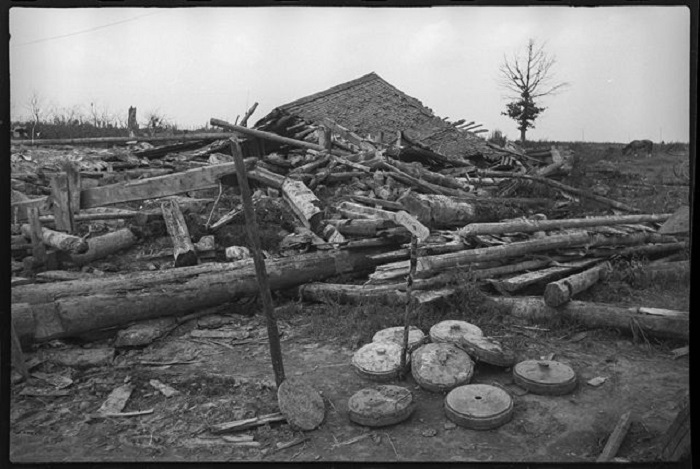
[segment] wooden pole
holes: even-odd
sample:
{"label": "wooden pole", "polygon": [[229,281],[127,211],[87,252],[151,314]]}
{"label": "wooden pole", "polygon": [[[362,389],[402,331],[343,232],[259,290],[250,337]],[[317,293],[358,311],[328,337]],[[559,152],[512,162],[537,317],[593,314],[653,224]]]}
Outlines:
{"label": "wooden pole", "polygon": [[53,200],[53,209],[56,227],[58,230],[73,233],[75,223],[71,207],[71,201],[69,185],[69,176],[65,173],[55,175],[51,179],[51,192]]}
{"label": "wooden pole", "polygon": [[27,212],[30,228],[30,235],[32,243],[32,255],[38,264],[43,265],[46,263],[47,258],[46,249],[44,245],[43,238],[42,227],[39,220],[38,209],[36,206],[27,207]]}
{"label": "wooden pole", "polygon": [[241,126],[246,127],[247,127],[247,122],[250,117],[258,106],[258,102],[255,102],[251,107],[245,114],[240,123]]}
{"label": "wooden pole", "polygon": [[607,261],[601,264],[581,272],[548,284],[545,289],[543,297],[546,304],[551,307],[556,307],[567,302],[575,295],[591,287],[600,280],[605,278],[612,270],[611,264]]}
{"label": "wooden pole", "polygon": [[260,236],[243,158],[240,146],[237,140],[231,138],[231,151],[234,158],[246,222],[246,227],[249,241],[252,248],[251,251],[254,262],[257,280],[259,284],[263,307],[266,316],[268,336],[273,369],[277,386],[281,385],[285,378],[281,348],[270,288],[267,272],[260,244]]}
{"label": "wooden pole", "polygon": [[406,361],[408,350],[408,345],[410,322],[410,318],[413,307],[412,288],[414,275],[416,270],[417,260],[417,237],[414,233],[411,238],[410,253],[410,267],[409,274],[406,281],[406,298],[404,322],[403,343],[400,366],[401,374],[403,375],[406,369]]}

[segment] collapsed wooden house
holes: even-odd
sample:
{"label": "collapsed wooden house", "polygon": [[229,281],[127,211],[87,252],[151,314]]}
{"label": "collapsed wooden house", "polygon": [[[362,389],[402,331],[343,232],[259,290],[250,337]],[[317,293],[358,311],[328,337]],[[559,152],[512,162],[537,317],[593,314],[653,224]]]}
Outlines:
{"label": "collapsed wooden house", "polygon": [[483,158],[489,161],[497,161],[506,153],[493,148],[482,138],[468,130],[459,121],[452,123],[435,115],[431,109],[422,104],[419,100],[404,93],[383,79],[377,73],[372,73],[278,107],[257,122],[255,128],[272,132],[283,136],[299,138],[313,133],[308,129],[325,124],[329,119],[362,137],[384,144],[395,143],[399,131],[405,140],[451,158],[466,160]]}

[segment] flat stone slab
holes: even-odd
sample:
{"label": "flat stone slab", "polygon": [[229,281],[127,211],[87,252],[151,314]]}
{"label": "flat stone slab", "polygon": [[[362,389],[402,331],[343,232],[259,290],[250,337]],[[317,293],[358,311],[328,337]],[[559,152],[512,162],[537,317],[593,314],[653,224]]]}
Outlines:
{"label": "flat stone slab", "polygon": [[403,387],[391,385],[379,385],[363,389],[351,396],[348,402],[348,414],[350,420],[361,425],[372,427],[377,427],[397,424],[405,420],[414,412],[416,404],[411,391]]}
{"label": "flat stone slab", "polygon": [[420,347],[413,352],[411,359],[411,369],[412,375],[421,388],[434,392],[445,392],[462,385],[468,384],[474,373],[474,364],[467,353],[451,343],[429,343]]}
{"label": "flat stone slab", "polygon": [[439,343],[447,342],[457,344],[466,336],[483,336],[482,330],[477,326],[465,321],[455,320],[445,320],[432,326],[429,332],[429,335],[432,342]]}
{"label": "flat stone slab", "polygon": [[313,388],[300,379],[296,378],[289,378],[283,381],[278,390],[278,404],[281,412],[285,417],[290,425],[301,430],[308,431],[312,430],[320,426],[325,417],[325,404],[320,394]]}
{"label": "flat stone slab", "polygon": [[513,378],[515,383],[519,386],[535,394],[552,395],[561,395],[570,393],[576,388],[577,382],[577,378],[573,369],[567,365],[553,360],[528,360],[518,363],[513,369]]}
{"label": "flat stone slab", "polygon": [[453,389],[446,397],[444,406],[447,417],[457,425],[476,430],[486,430],[496,428],[510,421],[513,411],[513,402],[511,396],[504,390],[495,386],[480,384],[469,384]]}
{"label": "flat stone slab", "polygon": [[[402,347],[397,344],[389,342],[371,342],[358,349],[354,354],[352,360],[352,364],[355,370],[362,376],[368,379],[376,381],[388,381],[397,377],[400,370]],[[411,356],[407,354],[407,362]]]}

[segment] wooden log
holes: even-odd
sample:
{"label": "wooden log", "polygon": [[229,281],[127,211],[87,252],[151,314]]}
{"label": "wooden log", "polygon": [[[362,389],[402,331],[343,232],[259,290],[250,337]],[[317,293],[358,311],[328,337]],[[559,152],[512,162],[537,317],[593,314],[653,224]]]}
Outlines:
{"label": "wooden log", "polygon": [[686,260],[687,261],[668,262],[655,265],[649,265],[645,267],[639,272],[635,272],[634,280],[644,285],[648,285],[665,282],[687,282],[690,278],[690,261]]}
{"label": "wooden log", "polygon": [[205,140],[196,140],[192,141],[175,143],[142,150],[133,151],[134,156],[142,158],[154,159],[161,158],[171,153],[176,153],[200,148],[208,142]]}
{"label": "wooden log", "polygon": [[[85,253],[88,249],[88,243],[83,238],[52,230],[45,227],[41,227],[40,232],[43,243],[58,250],[78,254]],[[32,230],[30,224],[24,224],[21,228],[26,237],[32,237]]]}
{"label": "wooden log", "polygon": [[188,228],[183,215],[176,201],[172,200],[162,202],[161,207],[163,218],[169,235],[170,235],[173,246],[174,266],[177,267],[196,265],[198,262],[197,252],[191,240]]}
{"label": "wooden log", "polygon": [[662,244],[655,244],[639,246],[634,246],[622,249],[617,249],[613,251],[609,249],[591,249],[587,250],[587,255],[593,257],[607,257],[613,254],[617,256],[624,257],[634,256],[643,257],[666,254],[672,252],[682,251],[688,249],[689,245],[687,241],[685,242],[673,242]]}
{"label": "wooden log", "polygon": [[301,173],[313,173],[319,168],[328,164],[331,160],[331,155],[325,155],[311,162],[297,167],[290,171],[290,174]]}
{"label": "wooden log", "polygon": [[439,228],[449,228],[475,222],[499,219],[514,215],[522,213],[511,206],[501,204],[481,203],[478,198],[468,199],[460,199],[442,195],[426,194],[418,194],[409,192],[400,197],[397,201],[421,222],[429,226]]}
{"label": "wooden log", "polygon": [[87,239],[89,249],[84,253],[70,255],[69,260],[76,265],[84,265],[99,259],[103,258],[132,246],[137,242],[137,238],[130,228],[126,227],[97,237]]}
{"label": "wooden log", "polygon": [[231,124],[218,119],[212,118],[209,123],[213,126],[221,127],[225,129],[243,134],[276,142],[282,144],[321,151],[324,151],[323,147],[317,144],[285,137],[272,133]]}
{"label": "wooden log", "polygon": [[661,222],[669,218],[671,214],[644,214],[641,215],[601,216],[597,217],[570,219],[544,220],[518,220],[506,222],[482,223],[472,223],[458,230],[459,235],[467,237],[473,235],[492,234],[517,233],[526,233],[559,229],[578,228],[600,226],[609,226],[623,224],[653,222]]}
{"label": "wooden log", "polygon": [[597,259],[584,259],[577,261],[573,261],[560,265],[551,266],[541,270],[537,270],[512,277],[504,279],[497,280],[490,282],[499,292],[512,294],[529,286],[540,283],[551,281],[579,271],[599,262]]}
{"label": "wooden log", "polygon": [[395,211],[403,210],[404,209],[403,205],[397,202],[393,202],[385,200],[370,197],[353,195],[352,194],[351,198],[356,201],[362,203],[372,205],[377,205],[384,209]]}
{"label": "wooden log", "polygon": [[[123,209],[119,209],[108,207],[96,207],[94,208],[85,210],[73,217],[75,221],[111,220],[116,219],[128,219],[136,217],[139,212],[134,210]],[[55,220],[54,215],[45,215],[39,217],[42,224],[54,224]]]}
{"label": "wooden log", "polygon": [[612,460],[617,453],[629,429],[631,422],[632,412],[628,411],[620,417],[603,450],[595,462],[607,462]]}
{"label": "wooden log", "polygon": [[363,150],[367,150],[374,151],[375,149],[374,145],[362,138],[353,132],[347,129],[329,118],[326,117],[322,119],[323,124],[333,132],[337,133],[339,135],[345,140],[358,147]]}
{"label": "wooden log", "polygon": [[238,135],[234,133],[198,133],[194,134],[168,135],[133,137],[111,137],[89,138],[59,139],[13,140],[12,145],[82,145],[105,144],[125,144],[132,141],[147,142],[178,141],[209,140],[225,139]]}
{"label": "wooden log", "polygon": [[397,225],[403,226],[420,239],[418,240],[425,240],[429,235],[431,231],[416,219],[405,211],[391,212],[348,202],[342,202],[338,208],[341,213],[355,212],[369,218],[374,218],[393,221]]}
{"label": "wooden log", "polygon": [[[235,173],[235,163],[222,163],[224,164],[208,165],[203,167],[168,175],[92,188],[81,191],[81,207],[88,208],[124,202],[157,198],[198,190],[218,187],[220,177]],[[256,158],[248,158],[245,163],[252,166],[255,162]]]}
{"label": "wooden log", "polygon": [[347,236],[364,237],[376,237],[379,231],[395,226],[394,222],[390,220],[380,219],[340,219],[336,220],[332,219],[325,222],[335,227],[342,234]]}
{"label": "wooden log", "polygon": [[625,204],[612,200],[584,190],[580,189],[546,178],[535,176],[509,172],[510,173],[495,171],[483,171],[478,171],[479,176],[492,177],[506,177],[528,179],[548,185],[572,194],[578,195],[611,207],[630,212],[639,213],[640,210]]}
{"label": "wooden log", "polygon": [[313,192],[302,182],[289,179],[285,179],[281,187],[283,199],[288,203],[297,217],[303,224],[306,227],[317,233],[321,227],[321,222],[323,218],[322,204]]}
{"label": "wooden log", "polygon": [[[425,276],[429,273],[465,265],[475,262],[480,262],[492,260],[499,260],[543,251],[584,245],[591,241],[591,237],[583,232],[568,235],[549,236],[545,238],[512,243],[505,245],[467,250],[463,251],[432,256],[425,256],[418,259],[417,274]],[[377,273],[386,270],[397,269],[395,264],[386,264],[377,269]]]}
{"label": "wooden log", "polygon": [[279,190],[281,189],[285,179],[284,177],[274,173],[260,166],[256,166],[255,168],[247,172],[248,178],[256,181],[261,183],[266,186]]}
{"label": "wooden log", "polygon": [[376,166],[391,172],[389,176],[415,189],[420,192],[428,194],[453,195],[463,195],[468,193],[445,187],[422,180],[409,175],[397,168],[395,168],[384,161],[382,161]]}
{"label": "wooden log", "polygon": [[599,303],[582,302],[574,300],[568,302],[556,309],[546,305],[541,297],[526,297],[490,297],[489,301],[507,311],[514,316],[535,321],[548,321],[557,317],[593,328],[616,328],[628,331],[638,327],[644,332],[647,337],[653,337],[688,340],[689,336],[689,312],[666,310],[657,310],[651,311],[647,308],[634,307],[628,308]]}
{"label": "wooden log", "polygon": [[613,269],[609,262],[604,262],[577,274],[572,275],[563,279],[550,283],[545,287],[544,296],[544,300],[547,305],[551,307],[557,307],[567,302],[575,295],[584,291],[592,286],[600,280],[606,278]]}
{"label": "wooden log", "polygon": [[399,169],[407,174],[417,178],[421,178],[428,182],[449,188],[467,192],[467,187],[462,183],[452,177],[431,171],[425,168],[418,162],[410,163],[406,163],[396,160],[386,160],[386,163]]}
{"label": "wooden log", "polygon": [[[155,272],[140,272],[93,279],[21,286],[12,289],[12,318],[20,340],[39,341],[78,336],[88,331],[123,325],[133,321],[184,314],[244,297],[258,294],[259,290],[252,259],[218,265],[214,263]],[[317,253],[265,261],[271,289],[280,290],[342,274],[360,274],[371,270],[377,263],[359,251],[333,250]]]}
{"label": "wooden log", "polygon": [[340,181],[351,179],[357,177],[361,177],[365,174],[361,172],[351,171],[353,172],[344,172],[330,173],[325,180],[329,183],[334,183]]}

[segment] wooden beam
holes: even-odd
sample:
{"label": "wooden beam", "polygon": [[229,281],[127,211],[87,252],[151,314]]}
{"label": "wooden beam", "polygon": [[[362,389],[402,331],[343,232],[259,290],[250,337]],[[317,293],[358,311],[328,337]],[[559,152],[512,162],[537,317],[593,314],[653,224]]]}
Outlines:
{"label": "wooden beam", "polygon": [[43,237],[41,224],[39,220],[38,211],[37,207],[27,207],[27,215],[29,220],[31,241],[32,243],[32,254],[34,258],[39,264],[44,265],[47,259],[46,249],[43,242]]}
{"label": "wooden beam", "polygon": [[246,127],[247,127],[247,122],[250,117],[258,106],[258,102],[255,102],[251,107],[245,114],[240,123],[241,126]]}
{"label": "wooden beam", "polygon": [[244,127],[226,122],[218,119],[212,118],[209,123],[213,126],[221,127],[225,129],[260,138],[265,139],[279,143],[293,146],[311,149],[321,151],[325,150],[322,146],[312,143],[300,140],[297,140],[285,137],[272,133]]}
{"label": "wooden beam", "polygon": [[176,201],[172,200],[167,200],[161,203],[161,208],[166,227],[173,244],[174,266],[179,267],[195,265],[198,263],[198,259],[197,252],[191,240],[188,228],[181,210]]}
{"label": "wooden beam", "polygon": [[615,456],[621,445],[625,437],[630,426],[632,413],[629,411],[622,415],[608,440],[601,454],[597,459],[597,462],[606,462],[612,460]]}
{"label": "wooden beam", "polygon": [[[86,189],[81,192],[81,208],[88,208],[131,201],[158,198],[196,190],[218,187],[218,181],[223,176],[235,173],[236,169],[235,162],[214,165],[210,165],[178,173],[98,187]],[[255,158],[247,158],[246,165],[253,166]]]}
{"label": "wooden beam", "polygon": [[80,145],[103,144],[111,143],[112,144],[125,144],[132,141],[147,142],[180,141],[205,140],[211,140],[226,139],[237,135],[233,133],[199,133],[195,134],[169,135],[145,137],[112,137],[90,138],[62,139],[46,139],[24,140],[14,140],[10,143],[14,145]]}
{"label": "wooden beam", "polygon": [[72,234],[75,230],[75,224],[71,202],[70,188],[69,181],[69,177],[67,173],[55,174],[51,179],[51,194],[53,202],[53,212],[57,229]]}

